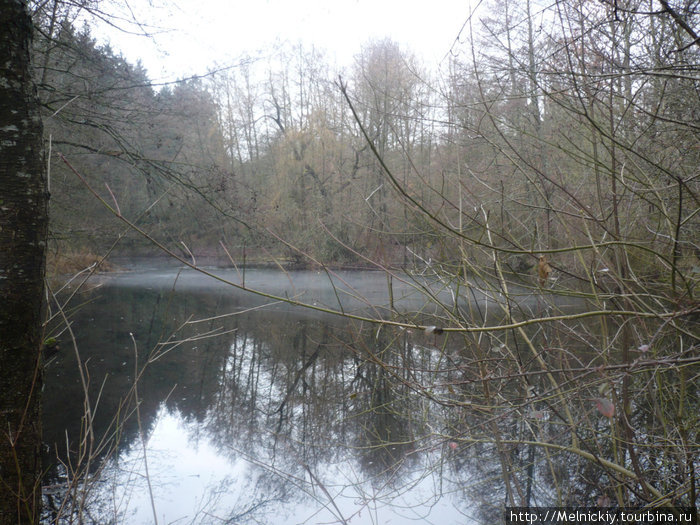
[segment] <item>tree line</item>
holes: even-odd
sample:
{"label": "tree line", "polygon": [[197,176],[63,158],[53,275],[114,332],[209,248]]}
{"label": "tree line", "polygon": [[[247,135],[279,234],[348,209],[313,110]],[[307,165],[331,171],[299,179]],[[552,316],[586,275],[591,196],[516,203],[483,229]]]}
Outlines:
{"label": "tree line", "polygon": [[[670,279],[675,287],[688,286],[687,272],[695,263],[697,214],[697,45],[670,13],[641,2],[546,7],[531,1],[521,5],[503,0],[492,4],[488,17],[474,15],[439,70],[429,69],[408,49],[390,40],[368,42],[358,53],[354,64],[341,70],[330,65],[320,50],[299,45],[283,47],[263,57],[243,57],[237,66],[197,79],[160,87],[150,85],[147,72],[64,20],[56,21],[46,6],[35,14],[42,38],[35,43],[35,72],[46,117],[46,136],[119,210],[174,246],[184,244],[199,252],[221,255],[221,242],[235,252],[247,245],[249,253],[303,262],[307,255],[324,263],[357,263],[364,257],[402,265],[433,259],[452,264],[457,274],[464,258],[478,265],[489,264],[491,247],[499,248],[510,270],[531,269],[539,252],[563,250],[553,258],[563,271],[585,282],[610,269],[622,277]],[[52,236],[59,241],[101,249],[120,227],[55,157],[52,161]],[[588,245],[587,250],[568,250],[571,245]],[[495,242],[483,242],[487,228]]]}

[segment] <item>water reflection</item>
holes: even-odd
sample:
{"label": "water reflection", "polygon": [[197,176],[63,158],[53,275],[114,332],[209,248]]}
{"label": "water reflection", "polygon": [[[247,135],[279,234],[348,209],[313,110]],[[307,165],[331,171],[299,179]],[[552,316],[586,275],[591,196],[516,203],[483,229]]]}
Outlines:
{"label": "water reflection", "polygon": [[[85,295],[85,304],[73,313],[71,328],[76,337],[75,350],[67,339],[60,354],[47,366],[44,391],[47,480],[45,522],[80,515],[83,523],[154,523],[154,513],[160,523],[384,523],[419,519],[427,523],[468,523],[468,503],[461,488],[468,474],[454,469],[455,454],[440,436],[443,427],[425,395],[414,395],[417,385],[436,384],[435,396],[446,378],[435,374],[435,364],[451,351],[445,344],[439,349],[424,335],[396,329],[370,327],[277,304],[261,308],[267,300],[208,285],[186,273],[174,283],[175,272],[153,272],[149,274],[126,274]],[[305,299],[327,304],[337,301],[338,290],[314,288],[307,283],[303,288]],[[74,495],[68,495],[70,477],[87,474],[92,484],[73,486]],[[80,356],[91,405],[86,409],[77,361]],[[264,272],[247,276],[261,287],[276,286]],[[377,292],[376,275],[371,275],[364,296]],[[354,299],[350,307],[367,307]]]}

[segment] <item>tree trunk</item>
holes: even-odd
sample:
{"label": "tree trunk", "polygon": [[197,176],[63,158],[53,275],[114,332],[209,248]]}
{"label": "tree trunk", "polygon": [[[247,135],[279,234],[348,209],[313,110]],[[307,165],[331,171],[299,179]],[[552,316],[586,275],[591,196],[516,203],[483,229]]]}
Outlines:
{"label": "tree trunk", "polygon": [[36,92],[31,78],[30,51],[32,24],[24,2],[19,0],[0,0],[0,137],[0,525],[38,523],[40,503],[41,448],[40,357],[42,321],[41,316],[45,265],[44,258],[47,227],[47,190],[44,172],[42,126]]}

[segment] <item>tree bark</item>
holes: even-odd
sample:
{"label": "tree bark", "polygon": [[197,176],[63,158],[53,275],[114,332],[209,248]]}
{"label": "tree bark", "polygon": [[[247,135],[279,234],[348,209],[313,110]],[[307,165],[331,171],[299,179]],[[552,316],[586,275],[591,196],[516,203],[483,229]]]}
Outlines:
{"label": "tree bark", "polygon": [[48,198],[43,150],[42,125],[36,91],[31,77],[30,50],[32,23],[23,0],[0,0],[0,126],[0,525],[38,523],[40,503],[41,447],[40,361],[42,326],[42,309]]}

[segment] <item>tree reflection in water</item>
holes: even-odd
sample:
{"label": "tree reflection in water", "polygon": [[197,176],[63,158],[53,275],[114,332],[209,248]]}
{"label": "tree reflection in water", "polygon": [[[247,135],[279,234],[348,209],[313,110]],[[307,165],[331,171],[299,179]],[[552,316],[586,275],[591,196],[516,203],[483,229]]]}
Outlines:
{"label": "tree reflection in water", "polygon": [[[82,484],[71,497],[68,482],[87,463],[79,440],[85,433],[83,397],[74,354],[62,353],[47,367],[45,423],[47,478],[45,523],[60,516],[65,523],[80,512],[83,522],[153,522],[138,426],[133,411],[135,370],[144,370],[138,384],[141,424],[147,438],[147,459],[157,515],[165,523],[181,519],[186,523],[272,523],[325,522],[372,523],[389,519],[436,519],[441,523],[465,523],[466,501],[449,493],[458,491],[458,480],[443,477],[441,437],[428,427],[429,407],[408,381],[416,371],[397,373],[408,361],[429,360],[432,349],[415,345],[408,332],[349,325],[345,321],[279,305],[251,310],[250,297],[233,297],[225,291],[187,292],[106,285],[90,293],[90,301],[75,314],[73,327],[81,357],[89,373],[95,435],[106,438],[101,447],[95,447],[89,466],[93,482],[88,491]],[[137,367],[131,333],[140,352]],[[66,455],[66,435],[72,452]]]}
{"label": "tree reflection in water", "polygon": [[[497,523],[506,505],[550,505],[643,504],[676,490],[680,504],[687,500],[689,451],[695,438],[669,432],[659,417],[659,401],[679,411],[676,393],[684,384],[683,411],[698,414],[696,384],[683,379],[663,360],[684,358],[671,346],[667,356],[641,357],[630,366],[594,342],[603,323],[582,319],[493,332],[426,333],[395,326],[369,325],[262,301],[224,288],[191,286],[181,289],[154,278],[150,285],[127,286],[118,279],[92,292],[71,321],[89,384],[93,434],[89,432],[75,355],[62,352],[47,367],[45,384],[46,496],[45,521],[67,523],[78,515],[82,523],[132,523],[153,521],[141,436],[145,438],[155,513],[163,523],[378,523],[413,520],[445,524]],[[634,448],[625,438],[616,413],[621,382],[639,393],[628,416],[632,426],[654,446]],[[442,314],[482,322],[485,303],[476,300],[468,313],[456,307]],[[630,465],[631,451],[646,469],[639,479]],[[134,378],[138,375],[140,430],[135,415]],[[538,297],[535,308],[558,310]],[[697,366],[690,362],[683,374],[692,378]],[[515,305],[525,317],[527,302]],[[334,290],[323,292],[332,302]],[[613,332],[613,318],[604,326]]]}

